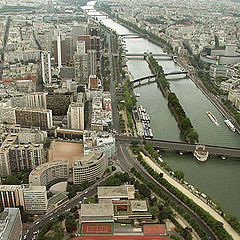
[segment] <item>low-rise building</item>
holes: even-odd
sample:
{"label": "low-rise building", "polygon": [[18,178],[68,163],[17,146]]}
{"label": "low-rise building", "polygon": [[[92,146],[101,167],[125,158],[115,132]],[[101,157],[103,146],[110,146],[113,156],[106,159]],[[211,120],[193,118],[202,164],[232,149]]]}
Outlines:
{"label": "low-rise building", "polygon": [[135,197],[135,189],[133,185],[122,185],[120,186],[114,186],[98,187],[98,194],[99,202],[101,202],[101,200],[133,200]]}
{"label": "low-rise building", "polygon": [[93,222],[114,222],[114,216],[113,207],[112,203],[99,203],[97,204],[81,204],[80,221],[81,223],[88,222],[88,223]]}

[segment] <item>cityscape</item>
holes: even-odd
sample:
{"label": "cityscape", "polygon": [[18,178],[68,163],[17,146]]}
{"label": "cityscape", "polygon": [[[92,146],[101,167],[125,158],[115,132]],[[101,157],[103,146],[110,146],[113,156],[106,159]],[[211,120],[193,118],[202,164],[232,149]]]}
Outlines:
{"label": "cityscape", "polygon": [[185,0],[181,1],[171,0],[98,0],[94,1],[82,0],[0,0],[0,240],[197,240],[240,240],[240,187],[240,0]]}

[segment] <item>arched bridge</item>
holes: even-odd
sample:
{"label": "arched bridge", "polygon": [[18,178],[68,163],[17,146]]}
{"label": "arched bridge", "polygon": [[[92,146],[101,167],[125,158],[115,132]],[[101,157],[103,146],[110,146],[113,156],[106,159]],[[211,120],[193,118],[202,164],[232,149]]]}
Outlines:
{"label": "arched bridge", "polygon": [[[158,140],[153,139],[151,140],[146,140],[148,142],[152,143],[152,145],[156,148],[167,151],[189,152],[194,152],[196,147],[196,145],[195,144],[191,144],[184,142],[176,142],[172,141]],[[206,151],[208,151],[210,155],[221,156],[225,156],[234,157],[240,160],[240,150],[239,148],[235,148],[223,147],[217,146],[205,145],[206,149]],[[140,138],[123,136],[116,136],[116,139],[121,142],[126,142],[137,141],[141,141],[145,139]]]}
{"label": "arched bridge", "polygon": [[[129,83],[133,84],[137,82],[140,83],[140,82],[145,80],[147,79],[151,82],[150,80],[153,78],[154,78],[158,75],[151,75],[137,79],[134,80]],[[163,74],[166,76],[177,75],[183,74],[187,74],[189,72],[183,71],[174,71],[172,72],[167,73]]]}

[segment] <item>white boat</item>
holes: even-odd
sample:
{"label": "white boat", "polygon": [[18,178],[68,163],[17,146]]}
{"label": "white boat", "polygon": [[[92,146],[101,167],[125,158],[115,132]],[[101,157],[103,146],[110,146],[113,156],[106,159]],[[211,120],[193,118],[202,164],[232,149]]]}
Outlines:
{"label": "white boat", "polygon": [[133,92],[135,93],[133,94],[137,97],[140,97],[140,93]]}
{"label": "white boat", "polygon": [[206,112],[206,113],[210,120],[216,124],[216,125],[220,125],[219,124],[215,116],[209,111]]}
{"label": "white boat", "polygon": [[234,126],[231,122],[231,121],[227,119],[228,120],[224,120],[225,123],[234,133],[236,130]]}

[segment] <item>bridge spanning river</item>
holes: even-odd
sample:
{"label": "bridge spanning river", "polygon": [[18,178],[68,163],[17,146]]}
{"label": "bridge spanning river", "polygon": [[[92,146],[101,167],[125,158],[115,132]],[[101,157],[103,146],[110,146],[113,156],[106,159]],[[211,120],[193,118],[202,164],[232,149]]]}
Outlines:
{"label": "bridge spanning river", "polygon": [[[150,75],[148,76],[136,79],[131,81],[130,83],[133,84],[137,82],[140,83],[140,82],[146,80],[147,78],[150,82],[150,79],[157,77],[157,75]],[[163,74],[166,76],[177,75],[186,74],[189,72],[183,71],[173,71],[171,72]]]}
{"label": "bridge spanning river", "polygon": [[[155,148],[159,148],[159,149],[168,151],[187,152],[194,152],[196,147],[196,144],[191,144],[184,142],[176,142],[172,141],[160,140],[150,139],[152,140],[146,140],[146,141],[151,143]],[[239,148],[221,147],[217,146],[205,145],[206,147],[206,151],[208,151],[209,155],[220,156],[226,156],[238,158],[239,158],[240,161],[240,150]],[[141,138],[123,136],[116,136],[116,139],[120,141],[129,142],[129,143],[133,141],[141,141],[145,139]]]}

